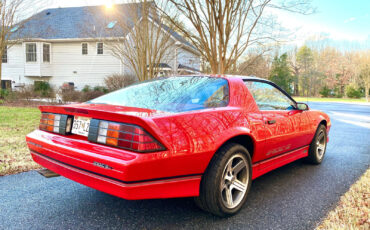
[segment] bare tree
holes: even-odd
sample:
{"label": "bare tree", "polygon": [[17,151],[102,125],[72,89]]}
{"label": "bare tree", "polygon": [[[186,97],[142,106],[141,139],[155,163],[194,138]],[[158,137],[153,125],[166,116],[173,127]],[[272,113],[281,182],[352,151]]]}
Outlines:
{"label": "bare tree", "polygon": [[241,62],[237,65],[237,69],[234,73],[241,75],[255,76],[260,77],[267,79],[269,76],[271,68],[271,60],[270,53],[271,49],[267,49],[262,47],[258,47],[258,48],[253,50],[249,52],[248,53],[244,58],[244,55]]}
{"label": "bare tree", "polygon": [[299,0],[283,1],[276,3],[272,0],[175,0],[170,0],[187,20],[193,29],[189,31],[184,30],[183,33],[201,53],[204,59],[208,61],[211,68],[211,73],[218,73],[222,74],[228,72],[236,63],[241,56],[249,47],[263,43],[269,40],[275,40],[278,35],[277,25],[273,19],[267,16],[265,12],[267,8],[271,8],[306,14],[311,13],[310,0]]}
{"label": "bare tree", "polygon": [[[12,44],[14,44],[14,41],[10,42],[13,33],[21,26],[19,20],[17,12],[18,13],[20,9],[21,11],[22,4],[25,2],[22,0],[0,0],[0,15],[1,19],[0,24],[0,57],[3,57],[5,51],[6,53],[8,48],[9,49]],[[0,63],[0,81],[1,83],[2,71],[2,66]]]}
{"label": "bare tree", "polygon": [[368,103],[370,100],[369,96],[370,84],[370,51],[365,51],[360,54],[360,68],[361,68],[359,76],[359,80],[361,85],[365,88],[365,96]]}
{"label": "bare tree", "polygon": [[300,92],[299,91],[299,80],[301,72],[301,67],[297,61],[297,55],[298,49],[296,46],[293,50],[288,53],[289,60],[289,64],[292,70],[293,76],[293,85],[294,83],[293,91],[293,95],[294,95],[298,96]]}
{"label": "bare tree", "polygon": [[130,9],[125,12],[110,12],[115,16],[114,23],[122,32],[127,32],[127,36],[123,37],[112,36],[112,38],[105,41],[106,45],[113,55],[120,59],[122,63],[136,75],[140,81],[146,80],[155,77],[157,72],[162,68],[161,63],[167,63],[171,60],[174,60],[174,56],[177,52],[176,45],[178,41],[173,36],[174,32],[170,26],[166,25],[167,17],[158,11],[158,7],[162,10],[168,10],[169,6],[166,1],[161,1],[161,5],[154,4],[153,1],[141,0],[124,5]]}

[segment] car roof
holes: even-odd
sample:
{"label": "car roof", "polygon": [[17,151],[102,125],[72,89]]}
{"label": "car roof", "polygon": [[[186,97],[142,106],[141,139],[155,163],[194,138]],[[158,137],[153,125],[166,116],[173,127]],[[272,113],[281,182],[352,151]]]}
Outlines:
{"label": "car roof", "polygon": [[240,75],[222,74],[198,74],[196,75],[182,75],[180,76],[197,77],[213,77],[228,78],[237,78],[243,80],[255,80],[272,82],[266,79],[254,76],[253,75],[249,76]]}
{"label": "car roof", "polygon": [[267,79],[257,77],[252,75],[251,76],[235,75],[220,75],[226,78],[239,78],[243,80],[265,80]]}

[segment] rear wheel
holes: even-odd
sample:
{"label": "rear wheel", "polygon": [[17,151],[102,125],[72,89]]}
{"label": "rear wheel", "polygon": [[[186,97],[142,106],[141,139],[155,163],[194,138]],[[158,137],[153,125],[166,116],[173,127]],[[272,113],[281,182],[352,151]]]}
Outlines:
{"label": "rear wheel", "polygon": [[195,202],[199,207],[216,215],[221,216],[225,216],[232,215],[238,212],[244,204],[251,185],[251,158],[246,148],[241,145],[233,143],[229,143],[224,146],[216,153],[204,175],[200,187],[200,196],[195,198]]}
{"label": "rear wheel", "polygon": [[324,125],[320,125],[317,130],[315,136],[310,145],[308,158],[307,158],[310,163],[316,164],[320,164],[322,161],[324,157],[326,151],[327,141],[327,133],[326,128]]}

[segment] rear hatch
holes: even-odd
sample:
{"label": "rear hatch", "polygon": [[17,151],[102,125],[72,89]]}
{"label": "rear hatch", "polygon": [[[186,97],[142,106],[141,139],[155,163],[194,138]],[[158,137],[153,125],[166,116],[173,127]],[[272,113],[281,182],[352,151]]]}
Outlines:
{"label": "rear hatch", "polygon": [[42,113],[42,118],[40,122],[40,129],[43,130],[67,136],[71,138],[90,141],[137,152],[152,152],[166,149],[162,141],[163,139],[160,134],[156,132],[157,128],[155,123],[152,121],[152,117],[159,116],[164,116],[171,113],[147,109],[121,106],[102,104],[79,104],[60,106],[39,106]]}

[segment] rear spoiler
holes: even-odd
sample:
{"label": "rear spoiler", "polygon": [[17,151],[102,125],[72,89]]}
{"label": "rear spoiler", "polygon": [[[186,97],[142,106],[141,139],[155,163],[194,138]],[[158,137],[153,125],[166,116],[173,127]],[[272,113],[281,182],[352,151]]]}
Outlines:
{"label": "rear spoiler", "polygon": [[164,139],[160,133],[156,130],[159,130],[158,126],[155,124],[150,115],[154,110],[149,110],[138,108],[127,107],[110,105],[99,105],[95,106],[90,104],[69,104],[71,105],[53,106],[38,106],[41,112],[61,114],[86,117],[102,120],[118,122],[137,125],[143,128],[151,134],[155,138],[167,147],[167,143],[164,143]]}

